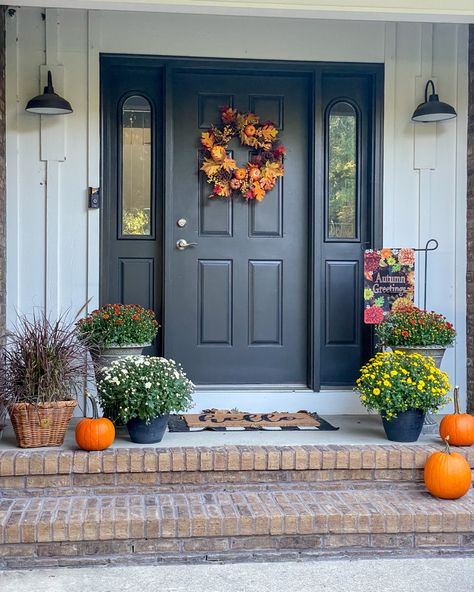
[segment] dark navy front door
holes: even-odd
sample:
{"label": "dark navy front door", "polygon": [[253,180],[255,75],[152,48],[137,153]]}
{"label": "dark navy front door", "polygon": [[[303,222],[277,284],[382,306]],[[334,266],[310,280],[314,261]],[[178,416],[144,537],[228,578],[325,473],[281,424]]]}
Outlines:
{"label": "dark navy front door", "polygon": [[[166,309],[166,353],[183,364],[192,380],[199,384],[263,384],[306,385],[308,357],[308,210],[309,86],[307,78],[276,73],[200,72],[187,71],[174,73],[172,84],[173,117],[172,122],[172,222]],[[285,175],[276,188],[266,195],[263,202],[247,202],[243,199],[209,199],[210,188],[199,168],[199,137],[212,123],[220,123],[219,106],[230,105],[242,112],[250,111],[276,124],[280,132],[279,138],[286,148]],[[252,153],[236,139],[229,146],[237,162],[245,165]],[[176,242],[182,239],[194,244],[184,250],[177,249]]]}

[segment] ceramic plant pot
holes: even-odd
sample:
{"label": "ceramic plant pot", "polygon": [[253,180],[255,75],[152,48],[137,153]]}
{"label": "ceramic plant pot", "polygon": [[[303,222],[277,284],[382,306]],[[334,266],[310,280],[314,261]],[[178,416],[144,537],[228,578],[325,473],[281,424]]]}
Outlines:
{"label": "ceramic plant pot", "polygon": [[135,355],[141,355],[144,349],[150,346],[152,344],[149,343],[145,344],[131,344],[122,346],[114,345],[108,346],[91,352],[93,359],[97,366],[99,375],[101,368],[109,366],[115,361],[128,356]]}
{"label": "ceramic plant pot", "polygon": [[410,409],[404,412],[398,413],[396,418],[394,418],[389,421],[382,415],[383,426],[388,440],[398,442],[413,442],[417,441],[422,430],[425,414],[421,409]]}
{"label": "ceramic plant pot", "polygon": [[144,421],[138,418],[132,418],[127,423],[127,428],[132,442],[143,444],[148,444],[157,443],[161,441],[166,430],[169,418],[169,414],[167,414],[158,416],[150,421],[148,424]]}
{"label": "ceramic plant pot", "polygon": [[432,357],[434,361],[437,368],[440,368],[446,349],[446,347],[442,346],[430,345],[432,346],[419,346],[415,347],[401,346],[391,346],[392,351],[401,351],[408,354],[419,354],[425,357]]}

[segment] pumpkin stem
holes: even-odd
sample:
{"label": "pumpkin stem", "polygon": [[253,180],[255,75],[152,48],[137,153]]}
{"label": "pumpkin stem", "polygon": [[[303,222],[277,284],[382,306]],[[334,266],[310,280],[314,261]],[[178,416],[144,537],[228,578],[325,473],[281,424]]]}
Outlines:
{"label": "pumpkin stem", "polygon": [[91,395],[87,390],[85,393],[86,397],[86,401],[88,398],[91,402],[93,414],[93,419],[97,419],[99,418],[98,407],[96,398]]}
{"label": "pumpkin stem", "polygon": [[457,385],[454,389],[454,394],[453,392],[454,398],[454,410],[455,414],[460,414],[459,397],[458,392],[459,394],[459,388]]}
{"label": "pumpkin stem", "polygon": [[449,454],[451,454],[451,450],[449,444],[449,436],[448,434],[444,440],[445,444],[445,448],[444,453]]}

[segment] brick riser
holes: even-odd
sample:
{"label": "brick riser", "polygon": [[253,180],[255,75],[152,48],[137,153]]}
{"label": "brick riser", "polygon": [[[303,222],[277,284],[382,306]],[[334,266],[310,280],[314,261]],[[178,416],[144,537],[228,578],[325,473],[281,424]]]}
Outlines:
{"label": "brick riser", "polygon": [[27,496],[38,493],[47,496],[78,494],[82,489],[86,493],[104,494],[110,491],[130,491],[132,487],[137,492],[155,491],[166,492],[202,491],[203,487],[207,490],[227,488],[239,489],[243,486],[261,488],[266,486],[271,487],[279,484],[297,486],[309,486],[317,490],[364,487],[378,488],[383,483],[417,483],[423,480],[423,469],[373,470],[365,469],[357,470],[328,470],[272,471],[173,472],[155,473],[117,473],[50,475],[39,475],[0,477],[0,497],[5,496]]}
{"label": "brick riser", "polygon": [[[333,556],[381,556],[396,553],[408,556],[435,553],[474,554],[474,491],[456,502],[433,499],[420,483],[424,461],[434,448],[415,446],[234,447],[225,448],[169,449],[121,449],[89,454],[79,451],[17,451],[0,454],[0,568],[58,565],[190,561],[219,561],[321,558]],[[472,467],[474,463],[474,450],[463,450]]]}
{"label": "brick riser", "polygon": [[82,563],[134,562],[137,557],[143,561],[194,561],[267,559],[280,552],[289,557],[312,558],[346,555],[386,555],[389,549],[408,556],[437,551],[474,555],[474,491],[458,501],[434,500],[419,484],[406,487],[324,491],[288,488],[169,494],[132,494],[43,498],[27,497],[0,501],[0,522],[3,526],[0,550],[0,566],[7,568],[23,566]]}

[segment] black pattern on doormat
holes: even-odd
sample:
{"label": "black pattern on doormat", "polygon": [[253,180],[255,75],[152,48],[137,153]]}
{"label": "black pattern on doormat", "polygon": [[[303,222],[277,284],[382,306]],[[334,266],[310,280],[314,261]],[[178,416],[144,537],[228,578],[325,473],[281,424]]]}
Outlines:
{"label": "black pattern on doormat", "polygon": [[[297,413],[306,413],[320,425],[306,426],[285,425],[279,426],[277,421],[273,427],[265,427],[257,424],[248,427],[234,426],[230,425],[224,426],[220,425],[201,427],[189,427],[183,415],[171,415],[168,422],[168,428],[170,432],[188,432],[211,431],[221,432],[226,431],[318,431],[335,431],[340,429],[334,426],[320,416],[315,412],[301,411]],[[272,414],[247,414],[251,417],[258,415],[266,416]],[[210,410],[203,410],[203,416],[209,414]]]}

